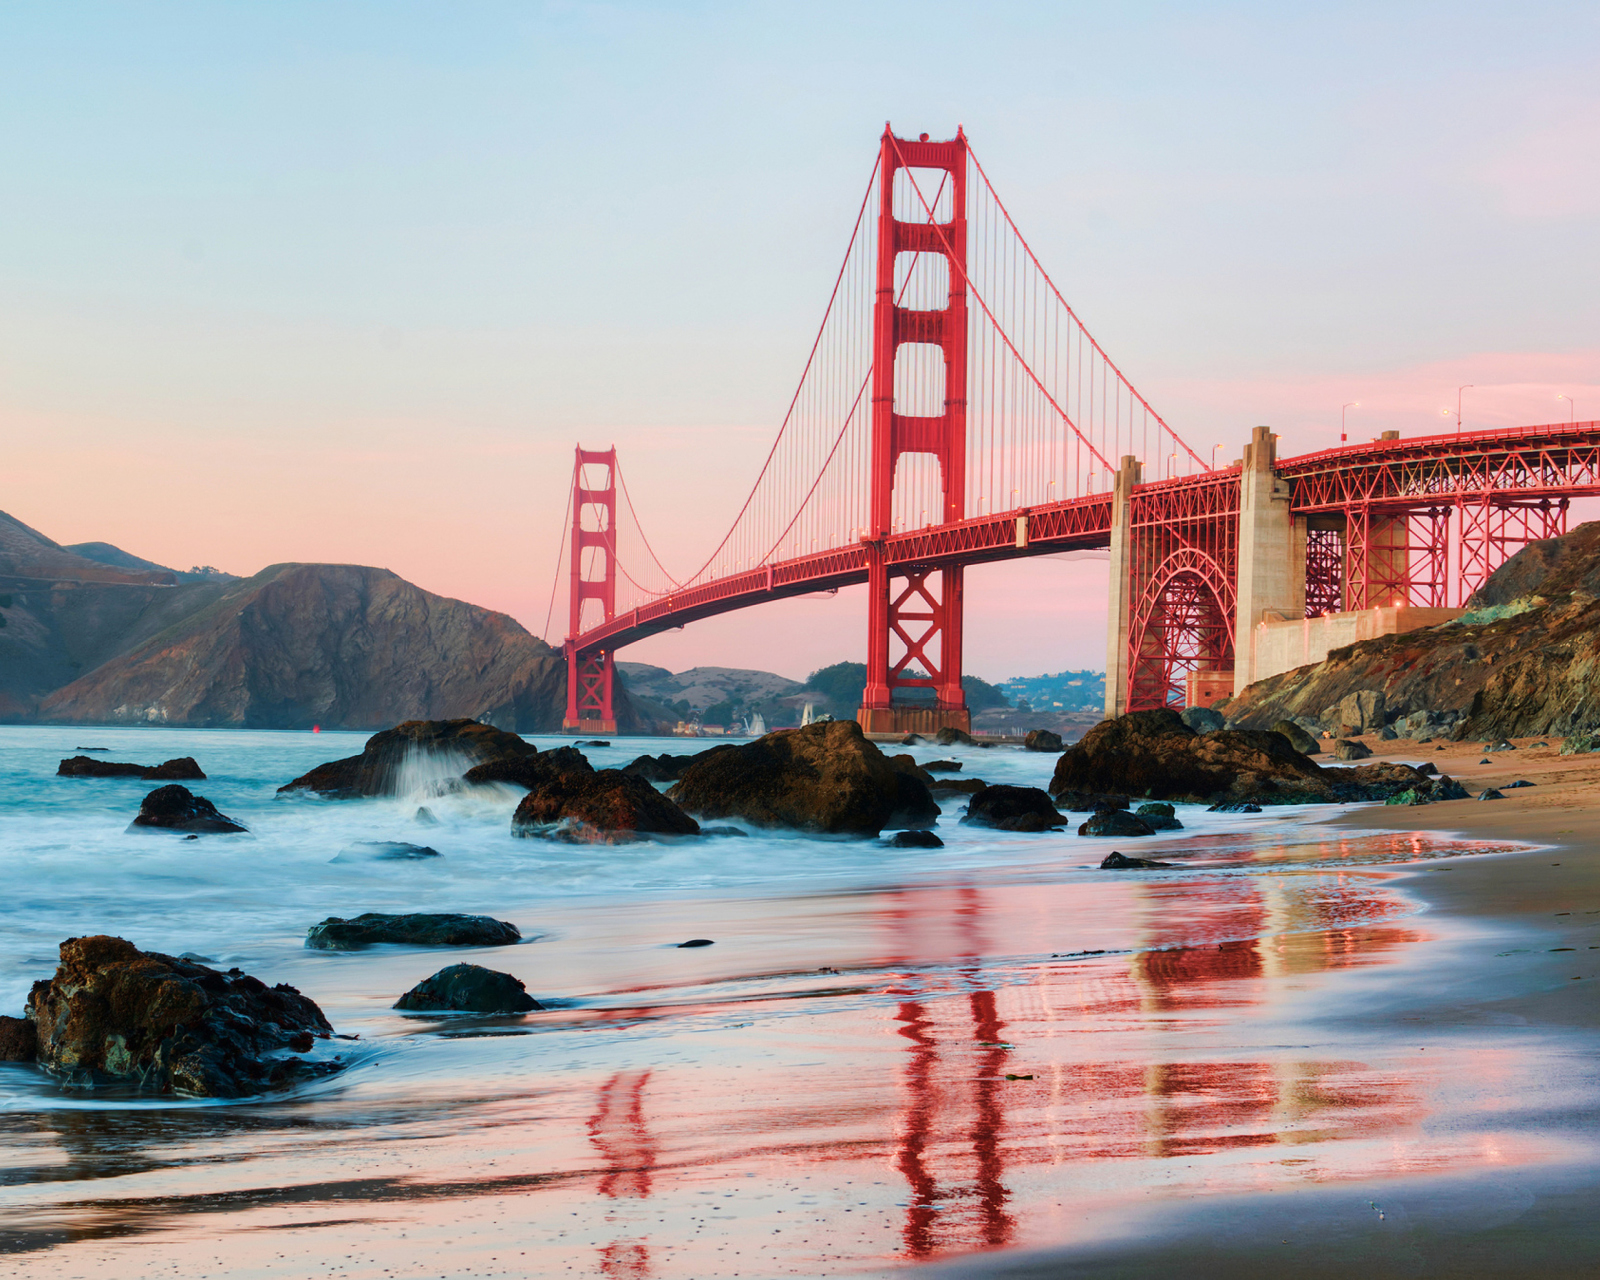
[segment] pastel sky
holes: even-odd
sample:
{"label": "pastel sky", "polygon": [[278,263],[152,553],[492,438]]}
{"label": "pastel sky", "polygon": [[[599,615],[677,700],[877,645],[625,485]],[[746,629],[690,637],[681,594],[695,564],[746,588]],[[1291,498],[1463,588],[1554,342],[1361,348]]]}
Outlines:
{"label": "pastel sky", "polygon": [[[967,132],[1042,261],[1133,382],[1195,448],[1236,450],[1257,422],[1274,425],[1290,453],[1336,443],[1340,405],[1352,400],[1351,436],[1439,431],[1462,382],[1467,425],[1531,424],[1600,415],[1600,9],[1592,4],[808,4],[460,3],[32,3],[0,8],[0,507],[63,542],[101,539],[178,568],[204,562],[246,575],[280,560],[381,564],[432,590],[507,611],[543,633],[573,443],[620,447],[640,513],[668,565],[697,565],[739,505],[795,386],[886,118],[903,134]],[[975,569],[968,575],[968,669],[990,679],[1104,662],[1104,565],[1051,559]],[[865,648],[859,591],[704,621],[622,653],[676,668],[710,662],[803,674]]]}

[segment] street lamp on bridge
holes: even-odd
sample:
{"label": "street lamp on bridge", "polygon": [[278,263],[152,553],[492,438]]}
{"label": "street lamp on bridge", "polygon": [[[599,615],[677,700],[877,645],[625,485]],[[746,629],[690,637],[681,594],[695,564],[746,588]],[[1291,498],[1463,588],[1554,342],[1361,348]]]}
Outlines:
{"label": "street lamp on bridge", "polygon": [[1456,412],[1458,435],[1462,428],[1462,415],[1461,411],[1462,393],[1465,389],[1473,389],[1474,384],[1464,384],[1458,388],[1458,404]]}
{"label": "street lamp on bridge", "polygon": [[1569,424],[1575,421],[1575,404],[1571,396],[1559,392],[1556,398],[1559,400],[1565,400],[1569,405]]}
{"label": "street lamp on bridge", "polygon": [[1341,407],[1341,444],[1347,443],[1346,422],[1346,414],[1349,407],[1360,407],[1360,402],[1348,402]]}

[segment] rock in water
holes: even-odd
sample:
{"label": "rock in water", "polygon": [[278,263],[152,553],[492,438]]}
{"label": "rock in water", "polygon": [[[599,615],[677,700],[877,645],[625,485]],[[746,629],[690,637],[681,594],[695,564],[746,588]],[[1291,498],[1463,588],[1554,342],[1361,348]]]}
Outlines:
{"label": "rock in water", "polygon": [[218,811],[213,803],[203,797],[197,796],[181,785],[173,784],[153,790],[144,798],[139,812],[127,830],[131,832],[140,828],[179,830],[199,834],[221,834],[245,832],[247,828]]}
{"label": "rock in water", "polygon": [[885,842],[890,848],[944,848],[944,841],[932,831],[921,829],[917,830],[901,830]]}
{"label": "rock in water", "polygon": [[1064,749],[1063,739],[1055,732],[1043,729],[1028,730],[1024,738],[1024,748],[1029,751],[1058,753]]}
{"label": "rock in water", "polygon": [[975,746],[982,745],[968,733],[952,727],[943,727],[936,732],[935,741],[939,746],[964,745]]}
{"label": "rock in water", "polygon": [[875,836],[887,826],[930,826],[939,813],[924,783],[898,771],[853,720],[822,723],[769,734],[750,743],[707,753],[686,769],[667,795],[686,811],[710,819],[740,818],[761,826],[786,827],[826,834]]}
{"label": "rock in water", "polygon": [[68,939],[60,946],[60,965],[53,979],[35,984],[26,1010],[38,1033],[38,1061],[72,1088],[122,1084],[144,1091],[202,1097],[235,1098],[287,1087],[340,1069],[341,1064],[275,1056],[288,1047],[308,1051],[314,1038],[327,1037],[333,1030],[315,1003],[284,983],[271,988],[234,968],[226,972],[158,953],[145,953],[120,937],[98,936]]}
{"label": "rock in water", "polygon": [[1200,734],[1218,731],[1224,729],[1226,723],[1223,715],[1212,708],[1195,706],[1185,708],[1180,714],[1183,723],[1195,732]]}
{"label": "rock in water", "polygon": [[1055,794],[1054,799],[1056,807],[1060,810],[1068,812],[1098,812],[1104,810],[1125,810],[1130,808],[1130,802],[1127,796],[1123,795],[1062,791]]}
{"label": "rock in water", "polygon": [[962,794],[973,794],[984,789],[988,785],[986,781],[978,778],[961,778],[937,777],[929,786],[930,793],[936,800],[942,796],[951,797]]}
{"label": "rock in water", "polygon": [[999,784],[984,788],[972,797],[961,823],[1011,831],[1038,832],[1061,826],[1066,821],[1055,807],[1047,793],[1038,788]]}
{"label": "rock in water", "polygon": [[1100,863],[1100,869],[1160,869],[1173,867],[1178,864],[1148,859],[1127,857],[1119,852],[1113,851]]}
{"label": "rock in water", "polygon": [[697,948],[714,945],[714,940],[701,938],[695,938],[676,945],[676,949]]}
{"label": "rock in water", "polygon": [[464,773],[463,780],[472,785],[499,783],[517,786],[529,791],[546,786],[567,774],[591,774],[595,771],[582,753],[570,746],[563,746],[535,755],[505,757],[475,766]]}
{"label": "rock in water", "polygon": [[665,752],[657,756],[642,755],[623,767],[623,772],[640,776],[651,782],[676,782],[688,767],[714,753],[736,750],[733,744],[723,743],[702,752],[686,755],[673,755]]}
{"label": "rock in water", "polygon": [[354,950],[377,944],[474,947],[511,945],[521,940],[521,933],[514,925],[485,916],[442,913],[388,914],[366,913],[350,919],[330,917],[308,930],[306,948],[329,950]]}
{"label": "rock in water", "polygon": [[1249,802],[1227,802],[1210,805],[1207,812],[1240,813],[1259,813],[1263,811],[1260,805]]}
{"label": "rock in water", "polygon": [[375,735],[367,741],[361,755],[326,763],[279,788],[279,792],[311,791],[328,798],[352,798],[395,794],[402,768],[411,760],[433,756],[458,764],[461,771],[489,761],[538,755],[537,749],[516,735],[470,719],[409,721]]}
{"label": "rock in water", "polygon": [[1300,725],[1291,720],[1285,719],[1272,724],[1271,731],[1283,735],[1295,750],[1304,755],[1320,754],[1321,748],[1317,740]]}
{"label": "rock in water", "polygon": [[208,780],[193,757],[181,757],[168,760],[146,772],[143,776],[145,780],[170,781]]}
{"label": "rock in water", "polygon": [[126,777],[143,778],[151,767],[132,763],[122,763],[96,759],[84,754],[60,761],[57,776],[87,778]]}
{"label": "rock in water", "polygon": [[963,768],[963,762],[952,760],[933,760],[925,763],[919,767],[928,774],[960,772]]}
{"label": "rock in water", "polygon": [[410,1011],[455,1011],[485,1013],[517,1013],[541,1010],[542,1006],[526,992],[525,985],[514,976],[471,964],[455,964],[442,969],[402,995],[393,1008]]}
{"label": "rock in water", "polygon": [[1183,830],[1183,823],[1177,818],[1172,804],[1161,802],[1152,802],[1140,805],[1135,815],[1156,831],[1175,830]]}
{"label": "rock in water", "polygon": [[1362,743],[1348,739],[1341,738],[1334,743],[1334,757],[1341,761],[1350,761],[1369,758],[1373,754],[1371,750]]}
{"label": "rock in water", "polygon": [[552,838],[574,843],[627,843],[649,835],[698,836],[700,825],[641,777],[612,769],[597,772],[559,774],[528,792],[514,812],[511,829],[513,836]]}
{"label": "rock in water", "polygon": [[37,1057],[37,1034],[33,1022],[28,1018],[0,1016],[0,1062],[34,1062]]}
{"label": "rock in water", "polygon": [[1148,820],[1134,814],[1118,810],[1108,810],[1095,813],[1078,827],[1077,834],[1081,836],[1098,837],[1133,837],[1153,835],[1156,829]]}
{"label": "rock in water", "polygon": [[[931,771],[932,766],[919,766],[912,755],[905,753],[886,757],[891,765],[896,771],[915,778],[930,787],[938,781]],[[956,765],[957,770],[961,767]]]}
{"label": "rock in water", "polygon": [[1224,729],[1198,736],[1170,709],[1134,712],[1096,725],[1059,757],[1049,789],[1056,796],[1072,793],[1125,794],[1157,799],[1205,802],[1248,797],[1254,800],[1312,795],[1326,797],[1331,785],[1323,770],[1277,733]]}
{"label": "rock in water", "polygon": [[367,861],[399,861],[435,858],[442,856],[439,852],[431,847],[396,841],[360,841],[345,847],[330,862],[343,863]]}

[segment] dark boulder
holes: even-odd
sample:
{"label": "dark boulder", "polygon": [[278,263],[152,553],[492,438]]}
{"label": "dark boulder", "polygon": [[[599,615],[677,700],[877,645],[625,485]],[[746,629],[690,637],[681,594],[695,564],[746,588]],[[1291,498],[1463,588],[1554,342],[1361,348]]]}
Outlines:
{"label": "dark boulder", "polygon": [[1486,788],[1481,792],[1477,798],[1480,801],[1496,800],[1505,798],[1499,790],[1492,788]]}
{"label": "dark boulder", "polygon": [[1060,735],[1052,731],[1043,729],[1032,729],[1025,734],[1023,746],[1026,750],[1038,752],[1058,753],[1064,749],[1064,744]]}
{"label": "dark boulder", "polygon": [[493,760],[536,755],[538,750],[519,736],[470,719],[409,721],[370,737],[360,755],[326,763],[279,788],[279,792],[310,791],[328,798],[355,798],[395,794],[402,767],[414,757],[436,756],[460,766],[462,770]]}
{"label": "dark boulder", "polygon": [[31,1019],[6,1016],[0,1016],[0,1062],[32,1062],[36,1060],[38,1043],[36,1029]]}
{"label": "dark boulder", "polygon": [[886,827],[924,825],[937,818],[937,808],[922,781],[896,769],[875,744],[865,739],[857,721],[816,723],[797,729],[771,733],[750,743],[707,753],[685,770],[668,795],[686,811],[709,819],[740,818],[761,826],[787,827],[824,834],[876,835]]}
{"label": "dark boulder", "polygon": [[714,826],[700,826],[700,836],[709,838],[748,838],[749,834],[741,829],[730,825],[718,825]]}
{"label": "dark boulder", "polygon": [[500,783],[520,787],[528,791],[544,787],[568,774],[591,774],[595,771],[582,753],[570,746],[563,746],[534,755],[505,757],[474,766],[463,775],[463,781],[473,786]]}
{"label": "dark boulder", "polygon": [[247,828],[219,812],[213,803],[204,797],[197,796],[181,785],[173,784],[153,790],[142,801],[140,811],[128,828],[129,832],[139,829],[168,829],[200,834],[224,834],[245,832]]}
{"label": "dark boulder", "polygon": [[1271,731],[1282,735],[1288,740],[1292,748],[1303,755],[1312,755],[1319,754],[1321,750],[1318,740],[1293,720],[1283,719],[1271,725]]}
{"label": "dark boulder", "polygon": [[931,787],[936,781],[929,766],[920,766],[908,752],[887,757],[889,763],[896,771],[916,779],[926,785]]}
{"label": "dark boulder", "polygon": [[143,776],[143,780],[174,781],[206,780],[207,777],[193,757],[181,757],[168,760],[146,771]]}
{"label": "dark boulder", "polygon": [[929,774],[938,773],[951,773],[960,772],[963,768],[963,762],[952,760],[935,760],[924,763],[921,768]]}
{"label": "dark boulder", "polygon": [[886,841],[887,846],[895,848],[942,848],[945,844],[938,835],[931,831],[923,829],[900,831]]}
{"label": "dark boulder", "polygon": [[1113,851],[1100,863],[1100,869],[1159,869],[1172,868],[1178,864],[1149,859],[1130,857],[1123,855],[1119,852]]}
{"label": "dark boulder", "polygon": [[1057,810],[1046,792],[1038,788],[998,784],[984,788],[972,797],[961,823],[1003,830],[1037,832],[1060,826],[1065,820]]}
{"label": "dark boulder", "polygon": [[1349,761],[1370,758],[1373,753],[1370,749],[1362,743],[1345,738],[1341,738],[1335,742],[1333,752],[1335,758],[1341,761]]}
{"label": "dark boulder", "polygon": [[934,740],[940,746],[962,745],[975,746],[982,745],[967,732],[951,727],[943,727],[936,732]]}
{"label": "dark boulder", "polygon": [[609,747],[612,743],[608,740],[597,740],[575,740],[574,747],[581,747],[585,746],[598,748],[601,747]]}
{"label": "dark boulder", "polygon": [[1201,734],[1222,730],[1226,724],[1224,717],[1211,707],[1186,707],[1180,714],[1183,723],[1195,732]]}
{"label": "dark boulder", "polygon": [[1244,802],[1226,802],[1214,804],[1208,807],[1208,812],[1236,813],[1259,813],[1263,811],[1261,805],[1246,801]]}
{"label": "dark boulder", "polygon": [[79,755],[59,762],[57,777],[96,778],[126,777],[143,778],[149,772],[150,766],[101,760],[85,755]]}
{"label": "dark boulder", "polygon": [[1533,782],[1526,780],[1520,779],[1503,785],[1507,789],[1514,789],[1534,786]]}
{"label": "dark boulder", "polygon": [[511,829],[513,836],[551,838],[573,843],[627,843],[651,835],[691,836],[700,834],[699,824],[642,777],[610,769],[596,772],[559,774],[528,792],[514,812]]}
{"label": "dark boulder", "polygon": [[669,783],[676,782],[689,766],[715,753],[736,750],[735,744],[723,743],[699,753],[680,755],[665,753],[656,756],[642,755],[623,767],[622,772],[642,777],[648,781]]}
{"label": "dark boulder", "polygon": [[1155,831],[1179,830],[1183,829],[1183,823],[1176,817],[1173,805],[1162,802],[1151,802],[1140,805],[1135,814]]}
{"label": "dark boulder", "polygon": [[1329,787],[1323,770],[1276,733],[1225,729],[1197,736],[1171,709],[1134,712],[1098,724],[1059,756],[1050,788],[1052,795],[1071,793],[1125,794],[1155,799],[1202,801],[1270,797],[1280,794],[1326,793]]}
{"label": "dark boulder", "polygon": [[396,841],[360,841],[345,847],[330,862],[343,863],[373,861],[404,861],[437,858],[443,855],[431,847]]}
{"label": "dark boulder", "polygon": [[271,987],[235,968],[225,972],[160,953],[145,953],[116,936],[73,937],[60,945],[60,964],[52,980],[35,983],[26,1010],[38,1033],[38,1062],[73,1088],[118,1084],[147,1092],[230,1099],[283,1088],[340,1069],[338,1061],[313,1062],[278,1055],[287,1048],[305,1053],[333,1030],[315,1003],[287,984]]}
{"label": "dark boulder", "polygon": [[365,913],[350,919],[331,917],[310,928],[305,944],[307,948],[327,950],[354,950],[377,944],[393,944],[421,946],[488,947],[514,944],[521,940],[521,933],[514,925],[485,916],[445,913],[424,913],[402,914]]}
{"label": "dark boulder", "polygon": [[962,794],[973,794],[984,789],[988,784],[980,778],[960,778],[938,777],[929,785],[930,792],[935,799],[944,796],[954,796]]}
{"label": "dark boulder", "polygon": [[462,963],[449,966],[437,972],[408,991],[395,1003],[394,1008],[409,1011],[456,1011],[488,1014],[536,1011],[544,1008],[527,993],[524,984],[514,976],[475,965]]}
{"label": "dark boulder", "polygon": [[1391,796],[1385,801],[1385,805],[1396,806],[1424,805],[1432,802],[1427,796],[1412,788],[1397,793]]}
{"label": "dark boulder", "polygon": [[715,945],[714,940],[701,938],[695,938],[675,945],[676,949],[697,948]]}
{"label": "dark boulder", "polygon": [[1130,802],[1127,796],[1123,795],[1062,791],[1053,795],[1057,809],[1069,812],[1096,812],[1104,810],[1125,810],[1130,808]]}
{"label": "dark boulder", "polygon": [[1108,810],[1095,813],[1077,828],[1077,835],[1096,837],[1136,837],[1153,835],[1157,829],[1147,819],[1125,811],[1117,810]]}

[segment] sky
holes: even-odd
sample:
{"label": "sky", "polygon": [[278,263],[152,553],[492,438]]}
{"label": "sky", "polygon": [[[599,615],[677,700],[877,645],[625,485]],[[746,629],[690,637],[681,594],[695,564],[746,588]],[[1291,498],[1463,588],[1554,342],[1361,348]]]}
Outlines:
{"label": "sky", "polygon": [[[544,635],[574,444],[618,446],[640,516],[668,567],[698,565],[739,508],[794,390],[886,119],[903,135],[967,133],[1019,224],[1068,299],[1143,395],[1203,455],[1273,425],[1287,454],[1335,444],[1346,401],[1351,438],[1451,428],[1459,384],[1467,427],[1600,418],[1600,7],[1589,4],[701,4],[461,3],[90,4],[41,0],[0,6],[0,508],[65,543],[99,539],[176,568],[208,563],[241,575],[291,560],[381,564],[430,590],[506,611]],[[1104,664],[1104,562],[1047,558],[968,571],[966,667],[988,679]],[[666,666],[743,665],[794,675],[864,654],[864,592],[747,609],[639,643],[620,656]]]}

